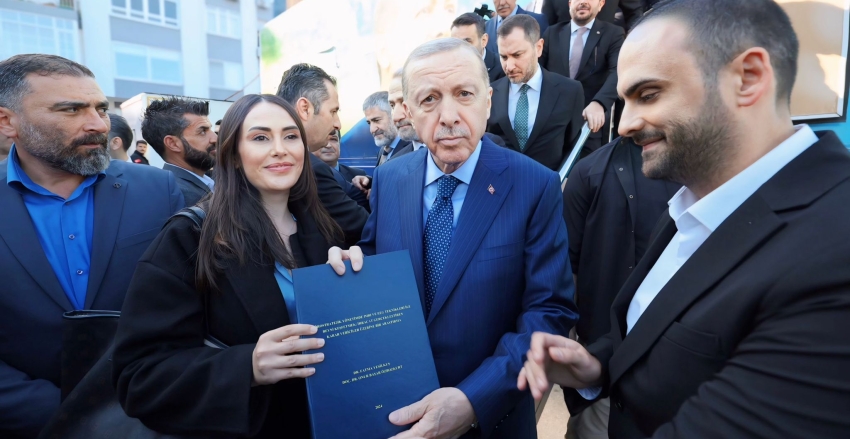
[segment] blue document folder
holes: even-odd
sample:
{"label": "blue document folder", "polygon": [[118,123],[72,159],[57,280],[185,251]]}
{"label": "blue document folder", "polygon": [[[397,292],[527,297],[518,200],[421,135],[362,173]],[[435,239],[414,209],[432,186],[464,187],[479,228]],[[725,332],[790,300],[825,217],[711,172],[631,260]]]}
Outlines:
{"label": "blue document folder", "polygon": [[409,428],[394,426],[388,419],[390,412],[420,400],[439,386],[418,291],[408,251],[400,251],[365,258],[362,271],[355,273],[347,261],[344,276],[338,276],[329,265],[292,270],[298,322],[319,326],[318,336],[327,340],[325,345],[319,352],[325,353],[325,361],[315,365],[316,374],[306,379],[314,439],[360,438],[365,439],[385,439]]}

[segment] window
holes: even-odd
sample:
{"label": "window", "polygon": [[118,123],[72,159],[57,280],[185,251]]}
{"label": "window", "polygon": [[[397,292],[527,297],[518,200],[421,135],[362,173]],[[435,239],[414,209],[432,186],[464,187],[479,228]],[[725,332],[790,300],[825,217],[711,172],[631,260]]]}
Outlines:
{"label": "window", "polygon": [[78,44],[77,40],[78,36],[76,21],[53,17],[3,9],[0,9],[0,61],[16,54],[31,53],[38,53],[58,55],[78,62]]}
{"label": "window", "polygon": [[241,20],[239,12],[223,8],[207,7],[207,27],[208,33],[233,38],[241,39]]}
{"label": "window", "polygon": [[178,26],[177,0],[111,0],[112,9],[112,13],[119,16],[128,17],[139,20],[171,26]]}
{"label": "window", "polygon": [[210,85],[213,88],[221,88],[231,90],[240,90],[243,86],[242,64],[213,60],[209,61]]}
{"label": "window", "polygon": [[121,79],[179,85],[183,84],[180,53],[172,51],[125,43],[113,43],[115,72],[116,78]]}

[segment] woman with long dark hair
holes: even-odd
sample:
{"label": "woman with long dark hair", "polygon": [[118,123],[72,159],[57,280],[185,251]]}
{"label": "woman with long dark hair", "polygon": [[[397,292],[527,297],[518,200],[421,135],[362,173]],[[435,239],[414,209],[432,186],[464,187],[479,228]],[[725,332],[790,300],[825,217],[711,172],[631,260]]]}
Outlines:
{"label": "woman with long dark hair", "polygon": [[[295,323],[291,269],[326,263],[330,247],[342,243],[342,231],[320,204],[304,138],[304,129],[294,109],[278,96],[248,95],[235,102],[223,118],[219,137],[215,193],[199,206],[207,213],[199,230],[189,217],[173,217],[140,260],[125,300],[116,340],[113,378],[124,410],[158,432],[206,437],[248,437],[309,438],[310,430],[304,378],[315,373],[309,366],[323,360],[323,340],[313,337],[316,327]],[[223,350],[204,345],[211,336],[227,346]]]}

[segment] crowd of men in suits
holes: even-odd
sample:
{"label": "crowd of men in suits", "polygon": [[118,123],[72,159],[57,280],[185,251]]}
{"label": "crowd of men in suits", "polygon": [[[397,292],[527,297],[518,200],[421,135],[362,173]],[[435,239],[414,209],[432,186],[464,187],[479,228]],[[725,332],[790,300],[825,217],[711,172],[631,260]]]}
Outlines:
{"label": "crowd of men in suits", "polygon": [[[417,47],[386,90],[368,95],[362,109],[377,148],[373,174],[340,163],[339,101],[335,79],[318,67],[298,63],[285,73],[276,94],[291,104],[300,118],[320,201],[344,232],[346,247],[358,246],[364,255],[410,250],[442,389],[390,417],[393,423],[413,426],[409,437],[536,438],[533,399],[540,399],[553,382],[563,385],[571,416],[567,437],[841,437],[850,427],[847,423],[850,312],[846,218],[850,156],[834,136],[791,125],[787,105],[795,75],[797,43],[787,17],[772,0],[672,0],[661,2],[583,0],[543,2],[544,15],[525,11],[512,0],[495,0],[492,20],[467,12],[451,22],[451,37]],[[6,220],[0,230],[0,437],[34,438],[58,409],[63,312],[79,309],[119,310],[136,262],[170,216],[215,191],[216,130],[205,102],[176,97],[150,103],[132,156],[127,154],[134,137],[125,120],[106,112],[108,104],[88,68],[52,55],[22,55],[0,62],[0,207]],[[563,191],[555,173],[574,145],[585,122],[592,132]],[[143,165],[148,144],[166,161],[162,170]],[[328,255],[332,266],[358,255],[340,248]],[[619,139],[607,139],[614,112],[620,110]],[[715,36],[718,24],[729,24],[729,36]],[[706,59],[694,60],[695,44]],[[481,290],[497,294],[482,300]]]}

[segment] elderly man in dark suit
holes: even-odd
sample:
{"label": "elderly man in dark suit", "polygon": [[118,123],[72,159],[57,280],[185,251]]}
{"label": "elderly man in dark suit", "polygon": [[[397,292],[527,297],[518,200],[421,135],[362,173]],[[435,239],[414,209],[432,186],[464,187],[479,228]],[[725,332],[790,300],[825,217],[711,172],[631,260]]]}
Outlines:
{"label": "elderly man in dark suit", "polygon": [[618,89],[626,101],[619,131],[642,147],[643,171],[648,178],[672,180],[685,186],[669,201],[669,212],[654,231],[655,238],[611,306],[611,332],[586,348],[559,335],[535,334],[519,384],[539,398],[553,381],[574,389],[588,401],[610,395],[610,438],[774,438],[779,437],[844,438],[850,430],[848,379],[850,363],[850,229],[846,220],[850,214],[850,154],[833,132],[815,133],[809,126],[792,124],[790,102],[798,64],[799,44],[788,16],[773,0],[672,0],[658,3],[631,31],[620,52]]}
{"label": "elderly man in dark suit", "polygon": [[582,153],[586,155],[600,147],[609,140],[606,128],[609,122],[612,107],[617,99],[617,61],[624,38],[624,30],[618,26],[605,22],[598,18],[599,11],[605,4],[605,0],[575,0],[569,3],[573,19],[549,27],[543,36],[544,42],[540,65],[551,72],[567,76],[582,83],[585,98],[583,116],[592,132],[585,144]]}
{"label": "elderly man in dark suit", "polygon": [[545,31],[549,24],[545,16],[537,13],[525,10],[518,5],[516,0],[493,0],[496,15],[486,23],[486,32],[489,38],[487,45],[487,49],[495,53],[499,53],[497,44],[498,30],[504,22],[504,21],[513,16],[524,15],[531,17],[538,23],[540,29],[539,34],[542,35]]}
{"label": "elderly man in dark suit", "polygon": [[64,312],[83,309],[120,310],[137,261],[170,216],[185,205],[173,174],[150,167],[111,160],[106,148],[109,129],[108,102],[88,68],[69,60],[50,55],[17,55],[0,62],[0,133],[14,141],[8,160],[0,168],[0,209],[5,219],[0,231],[0,362],[0,438],[35,438],[60,405],[60,361]]}
{"label": "elderly man in dark suit", "polygon": [[[397,425],[412,425],[410,429],[395,438],[455,438],[536,439],[535,409],[529,394],[516,391],[515,384],[525,347],[533,331],[568,332],[577,318],[572,301],[573,287],[567,255],[567,236],[561,213],[560,182],[556,174],[523,155],[498,146],[483,136],[490,102],[489,81],[479,51],[454,37],[427,42],[413,51],[405,64],[404,106],[427,147],[376,168],[372,196],[374,210],[364,230],[360,247],[366,256],[407,249],[412,259],[441,389],[436,390],[421,401],[392,413],[389,420]],[[340,271],[339,251],[329,261]]]}
{"label": "elderly man in dark suit", "polygon": [[499,51],[507,77],[493,83],[492,107],[486,130],[501,137],[508,147],[529,156],[552,170],[558,170],[577,139],[584,123],[582,116],[585,101],[581,84],[577,81],[543,69],[538,62],[544,43],[540,37],[538,23],[528,15],[517,15],[506,19],[499,30]]}

